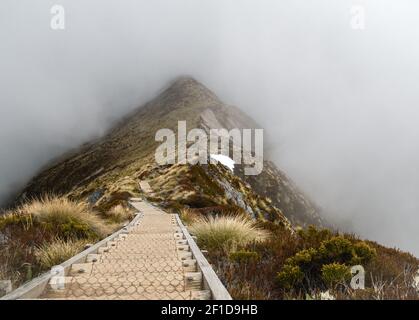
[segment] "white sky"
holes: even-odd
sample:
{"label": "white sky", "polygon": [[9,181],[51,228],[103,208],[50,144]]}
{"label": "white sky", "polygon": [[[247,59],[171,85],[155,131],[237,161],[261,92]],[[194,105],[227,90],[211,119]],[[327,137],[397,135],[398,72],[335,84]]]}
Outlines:
{"label": "white sky", "polygon": [[[364,236],[419,253],[419,174],[418,170],[419,156],[419,80],[419,3],[415,0],[281,0],[71,0],[1,0],[0,8],[0,199],[5,199],[11,192],[24,183],[53,156],[92,137],[103,133],[110,121],[148,100],[169,81],[181,74],[190,74],[214,90],[222,99],[243,109],[265,127],[270,136],[270,150],[276,161],[330,216]],[[66,11],[66,31],[50,30],[50,9],[53,4],[63,4]],[[353,4],[366,6],[366,29],[362,31],[350,29],[350,9]]]}

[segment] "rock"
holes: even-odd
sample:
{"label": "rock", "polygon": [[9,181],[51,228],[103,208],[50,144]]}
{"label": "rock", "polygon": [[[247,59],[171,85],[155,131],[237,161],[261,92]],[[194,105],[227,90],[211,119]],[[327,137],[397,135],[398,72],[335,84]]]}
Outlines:
{"label": "rock", "polygon": [[91,205],[95,205],[98,201],[104,194],[104,190],[102,189],[100,189],[93,192],[93,193],[89,195],[88,200],[89,204]]}
{"label": "rock", "polygon": [[93,244],[89,243],[84,246],[84,250],[86,250],[93,246]]}

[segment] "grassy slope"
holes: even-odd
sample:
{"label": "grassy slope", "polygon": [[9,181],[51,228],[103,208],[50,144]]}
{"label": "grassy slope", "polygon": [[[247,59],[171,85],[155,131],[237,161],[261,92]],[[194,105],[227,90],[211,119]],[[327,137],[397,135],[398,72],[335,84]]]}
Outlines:
{"label": "grassy slope", "polygon": [[[199,169],[193,167],[181,169],[189,172],[188,181],[183,177],[181,186],[185,188],[181,193],[176,173],[170,174],[165,171],[178,171],[176,165],[172,169],[156,167],[153,154],[158,144],[153,137],[159,128],[168,128],[177,131],[177,120],[187,120],[188,128],[205,127],[201,115],[204,110],[212,109],[221,127],[253,127],[257,126],[251,119],[235,107],[226,107],[213,93],[193,79],[184,78],[177,81],[159,96],[123,119],[103,138],[85,145],[80,149],[61,158],[34,178],[21,195],[19,201],[49,193],[67,195],[75,199],[101,198],[97,204],[98,210],[105,210],[130,196],[138,195],[138,179],[154,179],[155,189],[162,188],[158,175],[167,180],[160,193],[164,196],[165,188],[176,197],[187,194],[193,184],[200,185],[195,195],[197,206],[202,206],[201,200],[209,204],[217,205],[231,202],[222,195],[213,199],[214,193],[210,178],[204,181]],[[234,180],[236,191],[245,191],[246,205],[253,206],[258,203],[265,209],[254,208],[257,214],[271,217],[282,217],[282,213],[295,224],[304,225],[314,223],[321,226],[322,222],[314,207],[292,184],[290,180],[271,163],[266,162],[264,173],[256,178],[240,179],[226,173],[221,174],[228,180]],[[175,187],[177,195],[170,191],[169,185]],[[259,198],[269,198],[269,206],[267,200],[263,203]],[[268,210],[277,212],[266,212],[267,206],[272,208]],[[245,184],[250,184],[251,188],[245,188]],[[236,172],[240,177],[240,167]]]}
{"label": "grassy slope", "polygon": [[105,205],[114,198],[125,198],[129,195],[135,195],[138,191],[138,177],[154,165],[154,150],[158,145],[154,138],[155,132],[161,128],[176,129],[177,120],[187,120],[189,125],[193,126],[199,120],[199,110],[206,106],[214,104],[215,97],[195,83],[189,84],[188,80],[184,80],[167,90],[158,98],[125,118],[101,140],[85,145],[73,155],[45,170],[35,177],[21,195],[19,200],[39,196],[45,193],[64,194],[74,198],[87,198],[95,192],[103,191],[104,195],[100,202]]}
{"label": "grassy slope", "polygon": [[[234,264],[227,271],[219,266],[218,270],[224,279],[228,280],[230,288],[234,291],[233,284],[242,282],[254,298],[285,297],[276,289],[274,278],[286,259],[293,255],[304,245],[300,240],[296,241],[289,220],[295,225],[305,226],[311,224],[324,225],[315,208],[287,177],[270,162],[266,162],[263,174],[257,177],[243,177],[240,166],[235,176],[221,165],[197,166],[181,166],[177,165],[160,167],[155,164],[154,151],[158,144],[154,140],[154,133],[161,128],[169,128],[176,131],[177,120],[186,120],[189,128],[202,126],[201,112],[209,108],[221,118],[219,122],[227,127],[235,124],[228,118],[235,115],[246,123],[251,121],[237,111],[228,111],[215,95],[198,83],[190,79],[183,79],[178,81],[157,98],[120,121],[118,125],[103,138],[88,144],[61,159],[35,177],[21,195],[19,201],[32,197],[38,197],[48,192],[66,195],[74,199],[83,200],[95,198],[95,207],[99,212],[106,213],[111,207],[124,202],[131,196],[141,195],[138,185],[139,180],[148,180],[155,193],[143,196],[163,207],[173,210],[178,210],[185,207],[195,208],[198,213],[204,215],[229,212],[238,210],[261,220],[268,221],[282,230],[274,240],[254,249],[265,258],[261,262],[246,267],[247,272],[238,272],[244,269],[241,264]],[[380,260],[374,267],[380,273],[396,274],[408,262],[417,262],[413,256],[373,244],[377,249]],[[212,255],[214,264],[228,260],[228,256],[221,256],[215,251]],[[236,297],[244,297],[247,295],[240,290]],[[266,290],[265,294],[261,294],[260,290]]]}

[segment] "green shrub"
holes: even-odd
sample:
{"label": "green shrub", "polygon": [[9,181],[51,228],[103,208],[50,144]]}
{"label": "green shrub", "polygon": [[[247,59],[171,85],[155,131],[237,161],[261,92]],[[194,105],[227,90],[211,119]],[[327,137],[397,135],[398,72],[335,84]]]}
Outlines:
{"label": "green shrub", "polygon": [[259,261],[260,257],[258,253],[257,252],[249,251],[238,251],[230,254],[230,260],[231,260],[238,263],[248,263],[255,262]]}
{"label": "green shrub", "polygon": [[[322,238],[326,239],[321,242],[317,248],[312,248],[300,250],[292,257],[286,260],[284,270],[292,271],[294,267],[298,267],[303,274],[309,286],[317,285],[321,286],[325,284],[329,286],[345,280],[350,274],[348,266],[359,264],[364,264],[369,262],[374,258],[376,254],[375,250],[365,243],[360,241],[356,242],[350,240],[342,236],[334,236],[330,238],[326,233],[319,237],[314,228],[312,228],[304,235],[311,238],[311,241],[316,241]],[[286,274],[282,274],[282,277],[286,278]]]}
{"label": "green shrub", "polygon": [[353,265],[362,264],[366,264],[372,261],[377,255],[377,251],[373,248],[363,241],[356,243],[354,246],[355,257],[353,258],[352,263]]}
{"label": "green shrub", "polygon": [[316,260],[318,255],[318,251],[317,250],[313,248],[309,248],[298,252],[292,257],[287,260],[286,263],[288,264],[302,266],[307,265],[312,263]]}
{"label": "green shrub", "polygon": [[[317,236],[314,227],[310,237],[311,243],[319,242],[311,247],[301,237],[279,229],[272,223],[264,223],[258,222],[258,226],[270,230],[273,235],[265,241],[254,243],[250,243],[239,250],[258,253],[260,258],[259,263],[240,264],[231,260],[234,255],[224,251],[208,251],[207,258],[223,281],[234,299],[306,299],[307,295],[315,299],[324,298],[321,293],[329,292],[337,300],[346,299],[417,299],[417,292],[412,288],[410,274],[406,272],[406,268],[416,271],[419,264],[418,260],[409,254],[393,249],[389,249],[372,242],[358,240],[355,235],[340,235],[351,242],[352,255],[351,260],[344,263],[330,260],[328,252],[323,256],[318,250],[323,243],[338,235],[332,232],[328,237],[324,231],[322,236]],[[353,258],[370,257],[372,251],[372,259],[368,264],[361,263],[368,274],[365,280],[366,290],[353,290],[346,286],[336,286],[330,288],[328,283],[342,279],[346,279],[347,271],[352,265]],[[377,284],[386,286],[377,293],[377,289],[371,289],[373,282]],[[322,268],[334,263],[342,266],[336,270],[329,266]],[[327,245],[323,248],[335,247]],[[377,256],[373,257],[376,250]]]}
{"label": "green shrub", "polygon": [[322,243],[319,249],[319,251],[322,260],[326,263],[329,261],[331,262],[336,261],[334,262],[348,263],[351,261],[354,255],[353,244],[347,239],[341,236],[337,236],[323,242]]}
{"label": "green shrub", "polygon": [[351,278],[351,274],[350,269],[349,267],[343,264],[337,263],[332,263],[330,264],[326,264],[322,266],[321,271],[321,275],[324,282],[329,286],[335,286],[335,285],[344,283],[350,279]]}
{"label": "green shrub", "polygon": [[282,270],[282,271],[277,274],[277,279],[278,283],[282,288],[287,289],[291,289],[302,283],[302,282],[304,278],[304,274],[301,270],[299,266],[285,265]]}

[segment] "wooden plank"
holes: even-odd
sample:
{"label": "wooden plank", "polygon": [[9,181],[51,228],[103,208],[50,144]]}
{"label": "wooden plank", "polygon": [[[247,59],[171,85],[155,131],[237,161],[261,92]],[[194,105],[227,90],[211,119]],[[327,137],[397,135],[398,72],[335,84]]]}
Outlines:
{"label": "wooden plank", "polygon": [[139,182],[140,189],[145,193],[149,194],[153,193],[153,191],[151,187],[148,182],[144,180]]}

